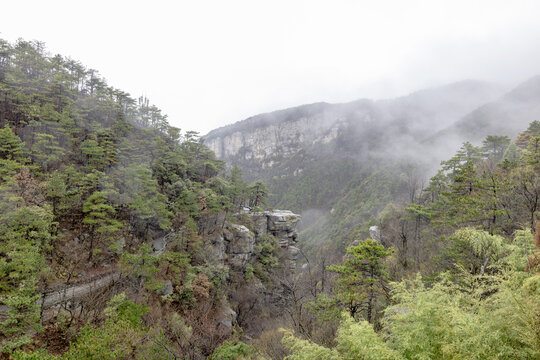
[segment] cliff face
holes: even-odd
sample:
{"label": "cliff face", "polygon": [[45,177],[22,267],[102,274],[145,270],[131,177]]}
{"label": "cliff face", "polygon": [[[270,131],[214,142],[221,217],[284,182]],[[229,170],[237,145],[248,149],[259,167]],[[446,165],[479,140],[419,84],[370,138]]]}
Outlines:
{"label": "cliff face", "polygon": [[[218,137],[208,139],[206,143],[216,154],[220,158],[230,158],[240,154],[244,160],[265,160],[273,156],[279,151],[279,155],[288,156],[299,150],[300,146],[307,143],[312,143],[320,141],[328,141],[335,138],[336,133],[335,128],[340,119],[332,119],[324,112],[310,117],[302,117],[296,120],[285,123],[272,124],[262,128],[257,128],[249,132],[236,131],[222,138]],[[329,132],[327,136],[323,135]]]}
{"label": "cliff face", "polygon": [[245,123],[216,130],[205,137],[205,144],[216,153],[218,158],[239,164],[255,162],[263,168],[271,167],[281,159],[292,156],[307,146],[319,143],[323,144],[329,142],[337,137],[339,128],[346,120],[347,116],[354,107],[350,104],[336,105],[320,103],[285,110],[269,114],[265,114],[249,119]]}
{"label": "cliff face", "polygon": [[466,81],[438,88],[421,91],[405,97],[381,101],[361,100],[340,104],[316,103],[259,115],[225,127],[214,130],[204,137],[206,145],[215,152],[218,158],[241,168],[248,180],[262,179],[268,182],[273,177],[287,176],[302,171],[303,167],[284,163],[297,156],[310,161],[316,160],[321,152],[333,153],[339,158],[362,155],[377,150],[377,146],[384,143],[399,143],[406,142],[416,144],[450,125],[466,114],[487,102],[495,99],[502,94],[502,89],[494,85],[472,81]]}
{"label": "cliff face", "polygon": [[[316,103],[259,115],[213,131],[204,137],[206,145],[230,166],[238,165],[247,181],[264,180],[269,188],[269,205],[278,208],[286,208],[305,216],[302,241],[321,244],[331,241],[339,243],[348,241],[352,233],[367,236],[366,227],[371,217],[377,215],[390,201],[399,202],[418,192],[423,179],[429,178],[428,170],[438,168],[440,161],[449,158],[458,149],[441,142],[426,145],[425,141],[481,106],[501,97],[506,89],[490,84],[474,81],[466,81],[421,91],[400,98],[376,101],[362,100],[341,104]],[[245,255],[233,255],[233,263],[245,263]],[[306,249],[317,249],[321,246],[307,246]]]}
{"label": "cliff face", "polygon": [[254,226],[254,231],[249,230],[246,226],[235,224],[227,224],[222,233],[214,237],[211,242],[211,251],[216,259],[229,266],[234,270],[240,271],[244,270],[249,262],[253,259],[255,246],[261,239],[263,235],[268,234],[275,236],[287,262],[285,265],[292,269],[296,266],[296,262],[299,250],[295,246],[297,239],[297,226],[301,216],[286,210],[274,210],[247,214],[252,218]]}
{"label": "cliff face", "polygon": [[[215,261],[229,267],[234,271],[243,272],[248,264],[253,260],[255,247],[266,233],[277,237],[280,249],[283,253],[284,265],[292,271],[296,265],[299,249],[295,247],[297,240],[297,225],[302,217],[287,210],[274,210],[270,211],[251,213],[246,213],[253,221],[254,227],[253,232],[243,225],[227,223],[222,232],[212,239],[208,250]],[[45,289],[37,303],[44,312],[44,318],[48,319],[54,316],[60,310],[58,305],[68,303],[77,303],[92,294],[105,292],[122,279],[122,274],[115,269],[107,273],[95,276],[84,281],[70,285],[62,285],[56,288]],[[169,239],[175,233],[170,233],[165,236],[154,240],[152,244],[154,249],[153,255],[157,256],[162,254],[165,250]],[[167,295],[173,291],[169,281],[164,281],[165,287],[159,294]],[[229,315],[235,315],[227,303],[223,303],[224,312],[230,312],[224,317],[230,322]],[[5,320],[8,306],[0,305],[0,318]]]}

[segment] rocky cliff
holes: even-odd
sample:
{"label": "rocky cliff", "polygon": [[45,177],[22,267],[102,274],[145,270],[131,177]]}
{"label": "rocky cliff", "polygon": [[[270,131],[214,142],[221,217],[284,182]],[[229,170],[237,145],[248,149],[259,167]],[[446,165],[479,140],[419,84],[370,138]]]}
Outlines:
{"label": "rocky cliff", "polygon": [[295,247],[297,239],[297,226],[301,216],[286,210],[274,210],[272,211],[249,213],[246,214],[253,220],[253,231],[242,225],[234,224],[230,223],[226,225],[223,231],[211,239],[211,252],[215,258],[227,265],[233,270],[243,271],[253,258],[255,246],[261,239],[263,235],[268,234],[275,236],[278,241],[280,249],[284,254],[289,268],[294,269],[296,262],[299,250]]}
{"label": "rocky cliff", "polygon": [[[496,99],[503,93],[503,89],[495,85],[474,81],[465,81],[437,88],[428,89],[403,97],[389,100],[373,101],[365,99],[343,104],[315,103],[255,116],[239,122],[212,131],[204,137],[206,145],[216,153],[217,157],[232,165],[238,165],[249,180],[262,179],[268,182],[272,177],[277,176],[297,174],[303,170],[303,166],[284,164],[290,159],[296,157],[313,161],[321,151],[337,153],[339,157],[363,154],[369,154],[380,142],[417,144],[421,140],[429,137],[452,124],[466,114],[489,101]],[[354,146],[349,146],[351,141],[356,142]]]}
{"label": "rocky cliff", "polygon": [[210,133],[206,138],[205,142],[208,147],[214,151],[219,158],[227,160],[236,158],[248,161],[261,161],[261,167],[272,166],[274,162],[280,158],[292,155],[308,144],[327,143],[336,137],[340,123],[344,121],[348,112],[354,108],[351,104],[337,105],[318,103],[280,111],[275,113],[261,115],[247,120],[242,126],[227,127]]}
{"label": "rocky cliff", "polygon": [[[301,216],[286,210],[274,210],[262,212],[248,212],[244,213],[253,221],[253,231],[242,225],[231,223],[227,223],[221,232],[211,239],[209,254],[217,262],[227,266],[234,271],[243,272],[248,264],[253,260],[255,247],[266,233],[276,237],[285,262],[284,266],[294,270],[299,252],[299,249],[295,246],[297,241],[297,226]],[[97,294],[110,290],[114,285],[122,282],[123,274],[116,269],[72,284],[62,285],[43,291],[37,303],[40,307],[45,320],[54,317],[61,310],[64,303],[80,310],[82,308],[80,304],[86,298],[91,298]],[[230,330],[236,314],[226,301],[222,304],[222,325]],[[168,241],[175,233],[170,233],[153,241],[154,256],[160,255],[166,250]],[[165,288],[158,292],[162,295],[168,295],[172,290],[171,281],[164,281]],[[5,320],[9,306],[0,305],[0,320]]]}

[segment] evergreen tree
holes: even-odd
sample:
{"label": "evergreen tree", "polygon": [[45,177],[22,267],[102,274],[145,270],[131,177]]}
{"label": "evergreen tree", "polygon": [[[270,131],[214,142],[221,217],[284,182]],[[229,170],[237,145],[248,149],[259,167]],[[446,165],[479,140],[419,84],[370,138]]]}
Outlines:
{"label": "evergreen tree", "polygon": [[496,162],[498,162],[502,160],[506,150],[510,143],[510,138],[507,136],[495,136],[491,135],[486,137],[486,138],[483,142],[482,151],[483,149],[483,156],[486,158],[491,159]]}
{"label": "evergreen tree", "polygon": [[257,179],[253,184],[249,186],[248,190],[249,198],[249,208],[257,208],[263,206],[266,202],[266,198],[268,194],[268,189],[265,183]]}
{"label": "evergreen tree", "polygon": [[13,175],[17,173],[25,162],[25,158],[24,154],[25,152],[23,143],[18,136],[14,134],[10,127],[7,124],[4,128],[0,129],[0,180],[9,181]]}
{"label": "evergreen tree", "polygon": [[386,271],[386,267],[383,263],[384,259],[393,252],[372,239],[366,239],[358,244],[347,249],[347,254],[343,265],[333,265],[328,267],[329,271],[337,273],[338,277],[336,283],[338,299],[345,305],[351,316],[355,318],[358,313],[365,312],[365,317],[368,322],[373,322],[374,318],[377,298],[380,296],[387,296],[389,290],[387,285],[388,275]]}
{"label": "evergreen tree", "polygon": [[97,242],[104,242],[110,246],[114,240],[114,235],[118,233],[122,226],[120,222],[114,219],[115,211],[113,207],[107,203],[106,195],[104,192],[96,191],[84,202],[82,211],[83,210],[84,215],[83,223],[89,226],[89,232],[90,240],[88,257],[88,261],[92,262]]}
{"label": "evergreen tree", "polygon": [[125,170],[124,178],[125,182],[124,193],[130,197],[131,201],[129,205],[131,214],[131,223],[146,233],[151,224],[157,224],[159,228],[163,229],[168,228],[171,224],[170,219],[171,213],[167,208],[166,197],[158,191],[157,184],[153,178],[151,170],[144,166],[140,165],[133,165]]}
{"label": "evergreen tree", "polygon": [[46,208],[22,206],[11,210],[7,209],[0,211],[0,272],[0,301],[8,306],[5,320],[0,321],[0,352],[9,352],[31,341],[30,330],[40,330],[39,308],[36,302],[39,297],[37,293],[37,283],[45,262],[44,253],[51,243],[52,213]]}

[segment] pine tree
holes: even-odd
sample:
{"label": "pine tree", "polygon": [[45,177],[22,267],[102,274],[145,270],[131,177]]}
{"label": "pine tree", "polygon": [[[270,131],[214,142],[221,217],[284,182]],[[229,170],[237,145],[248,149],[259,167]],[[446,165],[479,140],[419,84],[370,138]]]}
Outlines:
{"label": "pine tree", "polygon": [[371,323],[374,319],[374,313],[377,297],[389,295],[387,286],[388,276],[383,260],[393,252],[372,239],[366,239],[358,244],[347,249],[347,254],[343,265],[333,265],[328,267],[327,270],[339,274],[336,283],[338,299],[345,305],[350,314],[353,318],[359,313],[365,311],[367,321]]}
{"label": "pine tree", "polygon": [[22,206],[12,210],[0,211],[0,272],[0,301],[8,306],[7,316],[5,320],[0,321],[0,352],[9,352],[31,341],[29,330],[40,330],[40,323],[39,308],[36,302],[39,297],[37,293],[37,284],[39,275],[43,270],[45,262],[44,252],[48,247],[52,238],[51,234],[52,226],[52,213],[46,208]]}
{"label": "pine tree", "polygon": [[89,248],[88,260],[90,263],[93,259],[95,248],[97,242],[104,242],[108,245],[111,245],[114,240],[113,236],[120,231],[122,224],[118,221],[114,219],[115,211],[113,207],[107,203],[106,193],[100,191],[96,191],[84,202],[83,207],[84,218],[83,223],[89,226],[90,243]]}
{"label": "pine tree", "polygon": [[23,143],[18,136],[14,134],[10,127],[7,124],[4,128],[0,129],[0,180],[7,181],[16,173],[17,173],[25,162],[25,152]]}

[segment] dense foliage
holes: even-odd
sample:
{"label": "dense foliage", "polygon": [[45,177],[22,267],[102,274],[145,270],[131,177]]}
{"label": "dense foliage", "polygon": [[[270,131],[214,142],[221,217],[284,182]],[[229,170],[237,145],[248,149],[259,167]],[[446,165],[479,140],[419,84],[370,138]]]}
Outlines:
{"label": "dense foliage", "polygon": [[[317,295],[309,308],[314,317],[314,321],[336,326],[335,339],[329,342],[317,327],[308,332],[286,333],[283,342],[291,351],[288,359],[517,359],[535,359],[540,357],[539,326],[540,297],[538,291],[540,244],[540,223],[538,217],[540,193],[540,167],[539,156],[540,122],[533,122],[513,143],[507,136],[488,136],[480,148],[466,142],[455,156],[441,164],[442,168],[411,202],[392,202],[377,217],[379,243],[370,239],[349,247],[341,265],[332,265],[325,269],[338,274],[332,288]],[[374,291],[377,287],[388,290],[388,297],[379,297],[379,305],[374,315],[369,311],[361,312],[359,318],[356,308],[367,300],[366,291]],[[338,315],[337,309],[347,310],[348,314]],[[385,285],[388,274],[395,281]],[[389,255],[388,249],[394,248],[394,254]]]}
{"label": "dense foliage", "polygon": [[[391,160],[376,151],[364,165],[354,161],[356,129],[339,145],[351,155],[334,162],[332,147],[299,175],[272,179],[269,188],[260,180],[247,184],[236,166],[228,172],[196,134],[172,127],[157,107],[109,86],[96,72],[73,60],[47,54],[42,43],[21,40],[12,45],[0,39],[0,357],[19,359],[428,359],[539,359],[540,355],[540,122],[534,122],[514,140],[503,135],[488,136],[480,147],[467,143],[424,185],[417,163]],[[257,218],[242,212],[245,206],[257,212],[265,207],[268,197],[277,204],[305,209],[326,207],[324,216],[307,220],[297,273],[292,274],[276,237],[260,233],[257,242],[250,245],[250,257],[242,269],[225,266],[224,251],[215,244],[234,233],[226,227],[233,219],[242,235],[258,232]],[[76,303],[65,302],[46,309],[43,294],[92,280],[91,285],[111,278],[116,280]],[[374,149],[384,148],[384,133],[373,133],[367,146]],[[315,160],[306,156],[285,161],[306,164]]]}
{"label": "dense foliage", "polygon": [[[4,355],[29,345],[45,344],[49,350],[63,352],[73,343],[63,357],[77,359],[149,357],[189,356],[196,359],[208,354],[227,336],[201,322],[194,308],[200,308],[202,314],[216,316],[225,296],[224,286],[228,280],[228,268],[212,262],[203,249],[210,235],[243,206],[262,207],[268,191],[263,182],[245,183],[237,169],[228,176],[224,171],[224,166],[204,144],[197,134],[170,126],[165,115],[145,98],[134,99],[124,92],[108,85],[97,73],[74,60],[57,55],[51,57],[40,42],[19,40],[14,45],[0,39],[0,239],[0,300],[3,304],[0,322],[0,352]],[[107,296],[90,298],[77,308],[61,307],[50,321],[40,302],[40,291],[111,273],[124,273],[124,283],[116,285],[112,292],[124,289],[130,298],[140,303],[157,301],[153,311],[168,311],[179,316],[164,319],[138,311],[137,321],[102,312]],[[264,247],[259,250],[261,261],[271,262],[271,248]],[[152,241],[166,237],[168,242],[167,249],[156,249]],[[172,287],[165,298],[159,299],[166,286]],[[139,306],[124,298],[127,308]]]}

